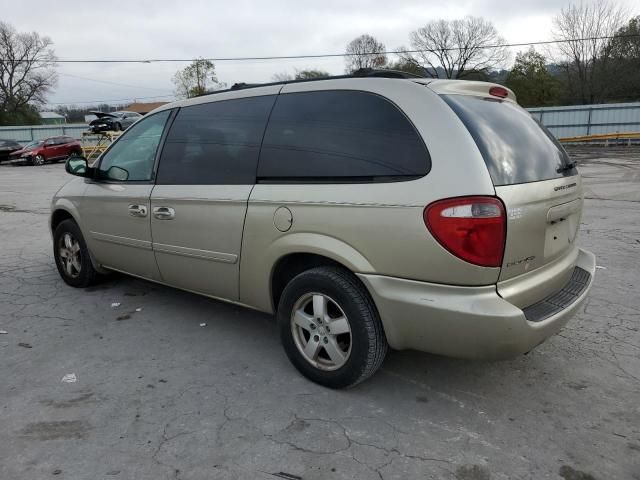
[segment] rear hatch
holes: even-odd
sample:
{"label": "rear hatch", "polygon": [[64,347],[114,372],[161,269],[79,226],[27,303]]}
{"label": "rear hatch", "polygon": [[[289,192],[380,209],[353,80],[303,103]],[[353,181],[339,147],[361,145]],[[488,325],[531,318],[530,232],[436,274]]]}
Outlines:
{"label": "rear hatch", "polygon": [[[487,84],[485,95],[443,94],[443,98],[463,122],[474,139],[484,159],[494,185],[497,197],[505,204],[507,216],[507,236],[498,287],[499,293],[507,295],[520,307],[529,305],[560,289],[571,277],[577,253],[575,242],[582,210],[582,183],[575,166],[557,140],[525,110],[509,98],[495,98],[488,93],[492,85]],[[532,282],[526,278],[537,280]]]}
{"label": "rear hatch", "polygon": [[98,119],[107,117],[108,118],[117,118],[115,117],[117,116],[107,112],[94,111],[90,111],[89,113],[95,115]]}

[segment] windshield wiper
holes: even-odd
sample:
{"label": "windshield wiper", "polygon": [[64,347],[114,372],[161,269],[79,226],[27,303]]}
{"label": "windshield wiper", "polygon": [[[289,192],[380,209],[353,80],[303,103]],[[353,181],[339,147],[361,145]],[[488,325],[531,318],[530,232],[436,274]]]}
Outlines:
{"label": "windshield wiper", "polygon": [[561,173],[572,170],[573,169],[577,166],[577,162],[575,161],[571,162],[570,162],[562,166],[557,169],[557,173]]}

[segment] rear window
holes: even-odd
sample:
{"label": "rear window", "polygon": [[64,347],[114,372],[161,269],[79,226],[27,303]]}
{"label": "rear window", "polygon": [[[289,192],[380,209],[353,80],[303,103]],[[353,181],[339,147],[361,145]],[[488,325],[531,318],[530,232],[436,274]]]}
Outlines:
{"label": "rear window", "polygon": [[536,121],[529,113],[513,102],[465,95],[443,95],[442,97],[460,118],[474,139],[484,159],[493,182],[497,186],[533,182],[570,176],[576,173],[575,169],[568,167],[571,163],[566,153],[559,143],[547,129]]}
{"label": "rear window", "polygon": [[269,121],[261,151],[258,173],[259,181],[359,182],[379,182],[405,180],[425,176],[430,168],[429,154],[420,136],[404,114],[392,103],[378,95],[357,91],[316,91],[312,92],[283,94],[278,97]]}

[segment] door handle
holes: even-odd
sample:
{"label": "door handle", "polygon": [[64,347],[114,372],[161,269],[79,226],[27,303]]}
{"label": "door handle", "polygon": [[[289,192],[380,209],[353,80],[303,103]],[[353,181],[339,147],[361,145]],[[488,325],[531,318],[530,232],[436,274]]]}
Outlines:
{"label": "door handle", "polygon": [[143,205],[129,205],[128,207],[129,213],[131,216],[138,217],[146,217],[148,212],[147,207]]}
{"label": "door handle", "polygon": [[160,220],[172,220],[175,216],[175,210],[170,207],[160,206],[162,207],[154,207],[153,210],[154,217]]}

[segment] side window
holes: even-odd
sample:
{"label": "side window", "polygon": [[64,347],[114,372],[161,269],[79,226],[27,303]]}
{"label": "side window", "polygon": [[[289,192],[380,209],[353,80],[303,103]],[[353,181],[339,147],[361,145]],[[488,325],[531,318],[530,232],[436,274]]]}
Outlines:
{"label": "side window", "polygon": [[125,132],[102,157],[98,169],[97,178],[102,179],[122,181],[147,181],[151,179],[156,152],[166,123],[171,110],[165,110],[143,120],[137,123]]}
{"label": "side window", "polygon": [[275,100],[274,95],[217,101],[181,108],[172,124],[162,151],[156,184],[206,185],[223,184],[254,184],[255,174],[261,142],[269,114]]}
{"label": "side window", "polygon": [[283,94],[279,96],[270,118],[263,144],[257,178],[274,181],[281,180],[360,181],[381,181],[423,176],[430,170],[430,157],[422,139],[404,114],[392,103],[380,96],[366,92],[342,90]]}

